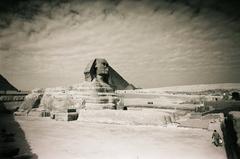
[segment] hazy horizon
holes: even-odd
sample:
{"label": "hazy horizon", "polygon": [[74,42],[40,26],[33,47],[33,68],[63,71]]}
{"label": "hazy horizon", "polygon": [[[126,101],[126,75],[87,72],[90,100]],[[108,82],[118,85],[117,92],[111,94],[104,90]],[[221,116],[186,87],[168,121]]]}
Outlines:
{"label": "hazy horizon", "polygon": [[41,88],[70,85],[82,82],[84,76],[83,71],[89,61],[95,58],[105,58],[114,69],[125,79],[137,87],[148,88],[182,85],[226,83],[240,83],[240,27],[239,20],[235,19],[221,11],[215,10],[209,7],[213,1],[205,1],[207,4],[200,8],[187,5],[180,2],[171,3],[167,1],[155,1],[151,0],[133,1],[71,1],[63,2],[59,0],[48,2],[36,1],[18,3],[21,9],[0,14],[1,21],[0,22],[0,73],[6,78],[16,87],[21,90],[30,90],[34,88]]}

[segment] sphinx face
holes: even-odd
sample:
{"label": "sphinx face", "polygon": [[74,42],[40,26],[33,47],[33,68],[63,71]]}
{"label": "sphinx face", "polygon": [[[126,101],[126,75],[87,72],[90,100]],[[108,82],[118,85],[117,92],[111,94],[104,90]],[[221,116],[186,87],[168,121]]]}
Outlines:
{"label": "sphinx face", "polygon": [[96,59],[95,63],[96,75],[96,79],[99,81],[106,83],[108,83],[109,71],[109,66],[106,60],[104,59]]}
{"label": "sphinx face", "polygon": [[101,76],[101,75],[105,76],[108,75],[109,71],[109,66],[106,60],[104,59],[97,59],[96,62],[95,66],[96,70],[96,74]]}

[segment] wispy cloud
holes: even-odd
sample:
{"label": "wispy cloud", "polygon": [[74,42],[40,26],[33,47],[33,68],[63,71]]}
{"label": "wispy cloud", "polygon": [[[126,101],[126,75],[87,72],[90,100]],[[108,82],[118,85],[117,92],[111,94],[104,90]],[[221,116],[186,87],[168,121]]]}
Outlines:
{"label": "wispy cloud", "polygon": [[206,8],[201,10],[197,16],[193,16],[193,9],[181,3],[176,3],[169,7],[169,2],[159,1],[115,1],[96,1],[86,2],[71,1],[63,3],[51,3],[37,4],[42,7],[38,10],[38,14],[33,15],[30,20],[26,20],[16,17],[9,26],[0,31],[0,72],[12,81],[19,89],[30,89],[36,87],[43,87],[61,85],[66,85],[83,81],[83,71],[88,61],[96,57],[102,57],[107,59],[114,69],[118,71],[130,82],[142,87],[156,87],[168,85],[204,83],[227,82],[240,82],[240,76],[237,76],[240,69],[240,34],[238,28],[240,27],[238,21],[230,21],[228,17],[221,13]]}

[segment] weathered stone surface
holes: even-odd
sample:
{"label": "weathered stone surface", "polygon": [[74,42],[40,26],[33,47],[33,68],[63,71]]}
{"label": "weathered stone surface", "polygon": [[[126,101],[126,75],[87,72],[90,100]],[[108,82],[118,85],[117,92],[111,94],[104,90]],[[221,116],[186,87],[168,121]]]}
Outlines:
{"label": "weathered stone surface", "polygon": [[84,82],[78,86],[77,85],[76,90],[80,92],[82,98],[85,102],[85,108],[88,109],[102,109],[103,107],[107,107],[112,108],[115,104],[115,100],[117,99],[116,94],[115,94],[113,89],[107,84],[102,82],[99,82],[98,80],[94,80],[91,82]]}
{"label": "weathered stone surface", "polygon": [[66,110],[71,108],[78,109],[102,109],[103,107],[107,107],[112,108],[115,104],[115,100],[117,99],[116,95],[113,90],[108,84],[100,82],[96,80],[91,81],[93,82],[84,82],[80,84],[74,85],[69,88],[64,88],[46,89],[40,104],[43,109],[46,110],[58,112],[66,112]]}
{"label": "weathered stone surface", "polygon": [[41,89],[36,89],[32,90],[32,92],[28,95],[25,97],[24,101],[20,106],[18,110],[18,112],[25,112],[29,113],[33,108],[38,108],[40,104],[41,100],[42,97],[44,93],[44,89],[40,88]]}
{"label": "weathered stone surface", "polygon": [[79,93],[79,92],[71,90],[72,89],[72,85],[71,88],[71,89],[67,87],[48,88],[46,90],[41,101],[40,107],[44,110],[58,112],[67,112],[67,109],[72,108],[79,109],[83,108],[81,107],[82,99]]}

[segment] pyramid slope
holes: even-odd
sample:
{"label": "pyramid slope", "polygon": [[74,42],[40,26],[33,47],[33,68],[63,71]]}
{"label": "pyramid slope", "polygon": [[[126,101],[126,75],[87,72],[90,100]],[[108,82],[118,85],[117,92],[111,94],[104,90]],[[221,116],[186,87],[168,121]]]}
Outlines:
{"label": "pyramid slope", "polygon": [[109,65],[109,77],[110,75],[109,79],[109,83],[114,89],[118,90],[122,90],[126,89],[129,85],[129,83],[119,74],[111,67]]}
{"label": "pyramid slope", "polygon": [[16,89],[12,84],[9,83],[7,79],[5,79],[0,73],[0,91],[4,91],[9,90],[17,91],[17,87]]}

